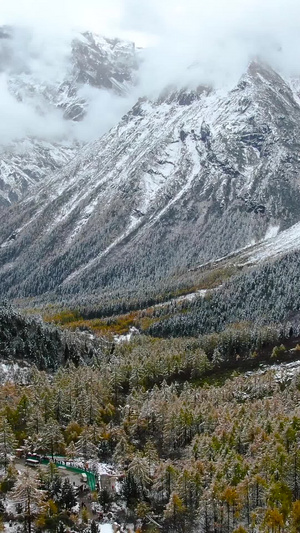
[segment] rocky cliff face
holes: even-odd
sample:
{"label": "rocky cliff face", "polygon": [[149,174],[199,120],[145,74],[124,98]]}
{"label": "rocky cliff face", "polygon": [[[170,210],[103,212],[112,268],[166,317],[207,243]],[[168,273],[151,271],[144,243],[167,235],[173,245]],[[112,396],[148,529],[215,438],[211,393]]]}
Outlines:
{"label": "rocky cliff face", "polygon": [[255,242],[272,237],[300,220],[300,108],[291,88],[279,75],[264,65],[253,62],[236,87],[228,92],[216,92],[206,87],[199,87],[197,91],[167,92],[156,102],[140,100],[118,125],[100,140],[87,146],[66,166],[38,190],[0,220],[1,232],[0,279],[3,292],[11,296],[31,296],[52,291],[67,298],[74,294],[127,290],[163,283],[168,276]]}
{"label": "rocky cliff face", "polygon": [[[87,86],[99,90],[111,92],[124,97],[134,84],[138,63],[134,44],[118,40],[107,39],[88,33],[76,35],[73,40],[66,44],[58,77],[46,77],[47,65],[45,65],[45,74],[43,78],[43,66],[41,58],[33,59],[29,46],[32,36],[29,32],[16,28],[0,28],[0,71],[5,77],[10,95],[20,103],[24,103],[30,109],[45,117],[45,130],[47,126],[47,113],[56,113],[56,121],[82,121],[89,108],[89,98],[82,95],[82,89]],[[29,135],[25,138],[5,145],[0,145],[0,208],[7,206],[23,197],[32,187],[68,162],[78,152],[78,144],[69,137],[58,131],[57,140],[49,142],[43,132],[33,137]],[[41,62],[37,73],[35,67],[35,60]],[[22,54],[18,52],[23,47]]]}

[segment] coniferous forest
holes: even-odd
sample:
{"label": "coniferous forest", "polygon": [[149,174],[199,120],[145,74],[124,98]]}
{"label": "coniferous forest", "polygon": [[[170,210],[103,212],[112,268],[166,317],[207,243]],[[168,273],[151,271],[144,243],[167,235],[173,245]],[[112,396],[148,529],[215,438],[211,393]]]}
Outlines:
{"label": "coniferous forest", "polygon": [[[196,532],[298,532],[300,525],[300,395],[300,336],[297,324],[297,301],[294,291],[292,300],[285,295],[276,303],[276,273],[288,265],[296,280],[296,264],[292,258],[239,276],[204,298],[176,300],[135,313],[107,316],[99,308],[99,318],[91,318],[85,307],[76,311],[58,311],[47,317],[48,323],[29,314],[23,315],[7,304],[1,306],[1,359],[6,363],[25,360],[29,368],[25,382],[3,379],[0,390],[1,421],[0,434],[0,458],[4,469],[1,483],[2,519],[5,523],[11,517],[4,501],[14,499],[20,490],[20,480],[13,465],[16,449],[23,448],[28,452],[51,456],[79,457],[113,466],[120,476],[120,490],[111,498],[102,490],[92,496],[103,510],[126,508],[114,515],[124,522],[137,525],[135,531]],[[30,521],[36,531],[92,530],[95,526],[82,511],[79,518],[72,510],[77,500],[70,487],[62,485],[56,466],[51,461],[47,472],[37,471],[34,480],[27,480],[33,495],[43,491],[43,502],[37,502],[30,513]],[[270,283],[263,299],[264,276],[268,276]],[[272,308],[279,311],[265,315],[263,310]],[[255,293],[258,298],[256,315],[254,311]],[[134,334],[126,336],[134,324]],[[24,524],[28,528],[28,512]]]}
{"label": "coniferous forest", "polygon": [[[296,1],[277,0],[264,12],[267,2],[230,2],[115,0],[29,1],[10,1],[6,10],[18,11],[0,29],[0,533],[15,533],[300,533],[300,76],[295,58],[300,45]],[[106,37],[82,27],[92,16],[91,27],[105,28],[106,11],[112,25]],[[54,13],[54,31],[39,21],[40,4],[50,20]],[[29,17],[35,18],[39,29],[13,26]],[[150,43],[149,48],[117,37],[121,35]],[[119,29],[113,37],[113,19],[118,19]],[[65,18],[76,27],[63,29]],[[6,16],[0,0],[0,21]]]}

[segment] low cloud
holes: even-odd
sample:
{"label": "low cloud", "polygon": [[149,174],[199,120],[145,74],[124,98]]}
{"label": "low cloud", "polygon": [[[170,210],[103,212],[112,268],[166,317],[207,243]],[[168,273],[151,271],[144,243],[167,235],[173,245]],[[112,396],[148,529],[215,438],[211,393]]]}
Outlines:
{"label": "low cloud", "polygon": [[60,112],[53,109],[48,111],[44,109],[43,114],[32,105],[17,100],[10,92],[8,86],[8,80],[5,74],[0,75],[0,114],[1,118],[0,125],[0,145],[6,145],[15,140],[27,137],[34,137],[42,139],[60,140],[65,137],[67,132],[65,123],[62,119]]}
{"label": "low cloud", "polygon": [[62,110],[49,106],[42,100],[38,106],[36,97],[26,101],[19,101],[10,93],[8,77],[3,73],[0,77],[0,146],[8,146],[14,141],[29,137],[52,142],[73,141],[88,142],[99,138],[118,122],[123,115],[135,104],[134,96],[124,98],[115,95],[111,92],[96,89],[89,86],[83,86],[78,95],[86,100],[88,104],[86,115],[82,121],[76,122],[64,119]]}
{"label": "low cloud", "polygon": [[252,59],[259,57],[287,76],[300,75],[299,57],[300,41],[300,3],[296,0],[225,0],[210,0],[210,2],[198,0],[156,0],[148,1],[144,19],[141,13],[141,0],[124,0],[123,19],[124,28],[135,30],[138,28],[148,34],[156,37],[156,46],[149,48],[141,76],[143,88],[157,92],[167,83],[195,85],[202,83],[209,83],[215,85],[234,84],[243,73]]}
{"label": "low cloud", "polygon": [[88,109],[85,117],[82,122],[77,122],[72,124],[72,129],[71,133],[75,139],[86,142],[100,137],[119,121],[122,117],[136,102],[135,95],[124,97],[117,96],[113,93],[105,90],[100,90],[86,85],[79,91],[79,95],[83,97],[88,103]]}
{"label": "low cloud", "polygon": [[[10,36],[0,38],[0,145],[5,146],[15,140],[19,140],[25,137],[32,137],[52,142],[71,141],[82,141],[87,142],[99,137],[116,124],[135,102],[135,96],[121,96],[111,91],[94,88],[87,84],[80,87],[77,93],[77,97],[86,101],[86,113],[82,121],[76,122],[64,119],[64,108],[59,101],[59,87],[71,77],[72,66],[71,57],[71,42],[76,37],[80,37],[79,33],[69,30],[55,35],[52,30],[45,33],[40,29],[14,26],[3,31]],[[64,96],[62,91],[61,96],[63,105]]]}

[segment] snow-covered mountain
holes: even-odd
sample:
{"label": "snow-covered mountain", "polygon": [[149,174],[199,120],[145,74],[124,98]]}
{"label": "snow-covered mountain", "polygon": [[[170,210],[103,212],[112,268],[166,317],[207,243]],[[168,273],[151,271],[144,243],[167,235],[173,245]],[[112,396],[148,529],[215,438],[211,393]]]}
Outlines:
{"label": "snow-covered mountain", "polygon": [[[12,98],[20,105],[20,111],[27,110],[40,116],[45,122],[45,127],[34,136],[31,132],[23,138],[6,143],[0,142],[0,207],[7,206],[23,197],[32,186],[67,163],[78,152],[78,143],[73,140],[71,133],[66,127],[65,135],[61,125],[67,121],[82,121],[89,109],[89,93],[83,89],[88,87],[122,96],[127,95],[135,81],[138,64],[134,43],[108,39],[90,33],[78,34],[65,43],[58,62],[60,66],[57,73],[49,75],[49,66],[43,64],[47,58],[36,56],[37,52],[33,50],[31,41],[34,37],[30,31],[21,28],[1,27],[0,32],[0,73]],[[46,132],[49,115],[59,124],[56,140],[47,138]],[[100,132],[101,117],[97,117]]]}
{"label": "snow-covered mountain", "polygon": [[61,168],[70,161],[71,158],[75,156],[76,150],[76,143],[70,143],[66,142],[56,143],[34,139],[27,138],[13,143],[6,147],[0,148],[0,209],[16,202],[28,193],[28,191],[36,186],[38,182],[42,181],[49,175]]}
{"label": "snow-covered mountain", "polygon": [[1,230],[0,275],[2,293],[12,296],[31,296],[55,290],[58,294],[97,293],[104,291],[143,288],[164,282],[167,277],[261,240],[266,239],[300,221],[300,108],[291,86],[267,66],[254,62],[234,89],[227,91],[214,91],[207,87],[199,87],[197,91],[168,91],[155,102],[140,100],[118,125],[98,141],[88,145],[66,166],[14,209],[9,210],[0,221]]}

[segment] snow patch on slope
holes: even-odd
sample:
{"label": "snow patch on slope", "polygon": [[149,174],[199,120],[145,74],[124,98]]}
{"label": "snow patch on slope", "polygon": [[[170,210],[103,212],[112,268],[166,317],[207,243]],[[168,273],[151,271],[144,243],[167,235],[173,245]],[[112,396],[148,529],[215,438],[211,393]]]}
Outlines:
{"label": "snow patch on slope", "polygon": [[278,235],[280,228],[280,226],[278,225],[274,226],[270,226],[267,231],[264,240],[267,240],[276,237]]}
{"label": "snow patch on slope", "polygon": [[23,365],[21,367],[18,363],[8,362],[0,362],[0,383],[3,384],[9,382],[15,383],[21,385],[27,385],[30,383],[31,373],[31,367]]}
{"label": "snow patch on slope", "polygon": [[261,262],[267,259],[275,258],[277,256],[300,249],[300,223],[297,224],[278,234],[276,237],[269,239],[266,242],[258,244],[248,257],[248,258],[245,264],[250,263],[256,263]]}

